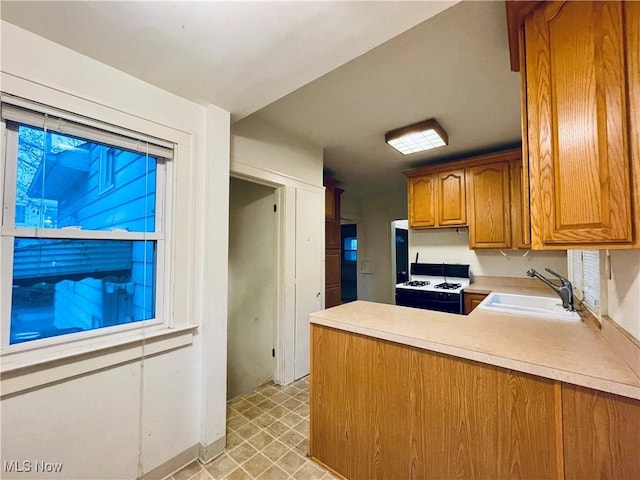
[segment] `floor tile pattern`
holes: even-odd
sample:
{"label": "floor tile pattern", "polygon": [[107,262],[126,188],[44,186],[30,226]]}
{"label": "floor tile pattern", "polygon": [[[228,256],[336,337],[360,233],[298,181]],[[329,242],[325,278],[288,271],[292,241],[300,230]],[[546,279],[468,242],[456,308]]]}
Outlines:
{"label": "floor tile pattern", "polygon": [[270,382],[257,390],[229,401],[227,405],[227,445],[223,454],[206,465],[196,461],[177,472],[166,480],[327,480],[336,478],[328,472],[307,458],[309,426],[309,379],[305,377],[290,385],[283,387]]}

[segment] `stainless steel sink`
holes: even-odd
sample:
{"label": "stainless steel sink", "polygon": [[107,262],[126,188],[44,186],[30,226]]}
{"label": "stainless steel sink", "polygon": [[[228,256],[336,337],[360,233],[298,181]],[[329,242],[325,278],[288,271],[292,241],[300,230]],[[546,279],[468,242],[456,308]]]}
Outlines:
{"label": "stainless steel sink", "polygon": [[582,321],[577,312],[573,311],[568,311],[563,308],[561,300],[553,297],[522,295],[493,292],[482,301],[478,307],[479,309],[504,313],[573,321]]}

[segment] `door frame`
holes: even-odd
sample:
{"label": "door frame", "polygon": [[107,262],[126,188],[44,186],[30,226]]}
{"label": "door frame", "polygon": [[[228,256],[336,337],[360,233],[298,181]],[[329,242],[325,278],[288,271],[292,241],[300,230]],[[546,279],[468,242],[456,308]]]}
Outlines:
{"label": "door frame", "polygon": [[[400,228],[405,229],[409,232],[408,224],[408,220],[404,219],[391,220],[390,227],[391,251],[391,273],[392,279],[391,283],[392,291],[392,298],[395,298],[396,283],[396,271],[397,267],[396,258],[396,228]],[[408,263],[410,264],[410,260]]]}
{"label": "door frame", "polygon": [[[309,184],[278,173],[231,161],[230,176],[239,179],[275,188],[277,234],[276,245],[276,253],[278,265],[276,291],[277,300],[275,305],[276,331],[274,331],[276,370],[272,381],[280,385],[286,385],[295,381],[295,369],[296,347],[295,337],[296,319],[296,285],[295,281],[296,253],[296,189],[302,189],[321,193],[324,199],[324,186]],[[322,281],[320,286],[321,298],[321,308],[324,308],[325,289],[324,284],[325,267],[322,261],[321,270]],[[322,224],[321,247],[324,253],[324,216],[319,219]],[[303,346],[308,349],[309,345]]]}

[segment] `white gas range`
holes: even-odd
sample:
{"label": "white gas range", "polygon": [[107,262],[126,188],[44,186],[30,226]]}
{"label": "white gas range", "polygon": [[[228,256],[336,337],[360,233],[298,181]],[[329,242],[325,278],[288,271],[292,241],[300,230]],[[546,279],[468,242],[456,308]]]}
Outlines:
{"label": "white gas range", "polygon": [[455,264],[412,263],[410,280],[396,285],[396,304],[399,305],[462,314],[463,310],[461,291],[470,284],[469,271],[469,265]]}

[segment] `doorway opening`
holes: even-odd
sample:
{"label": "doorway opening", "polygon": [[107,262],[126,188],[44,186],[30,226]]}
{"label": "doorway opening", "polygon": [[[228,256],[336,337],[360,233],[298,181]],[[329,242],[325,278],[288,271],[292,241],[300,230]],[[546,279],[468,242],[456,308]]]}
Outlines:
{"label": "doorway opening", "polygon": [[391,222],[391,254],[392,270],[394,277],[393,281],[394,297],[395,299],[395,285],[409,280],[409,272],[408,249],[409,245],[408,236],[408,220],[395,220]]}
{"label": "doorway opening", "polygon": [[357,253],[358,247],[357,232],[357,228],[356,224],[342,224],[341,230],[341,303],[347,303],[357,299]]}
{"label": "doorway opening", "polygon": [[227,400],[255,390],[275,377],[276,370],[276,360],[275,356],[276,334],[278,262],[277,208],[277,197],[275,188],[231,177],[229,199],[229,258],[227,348]]}

